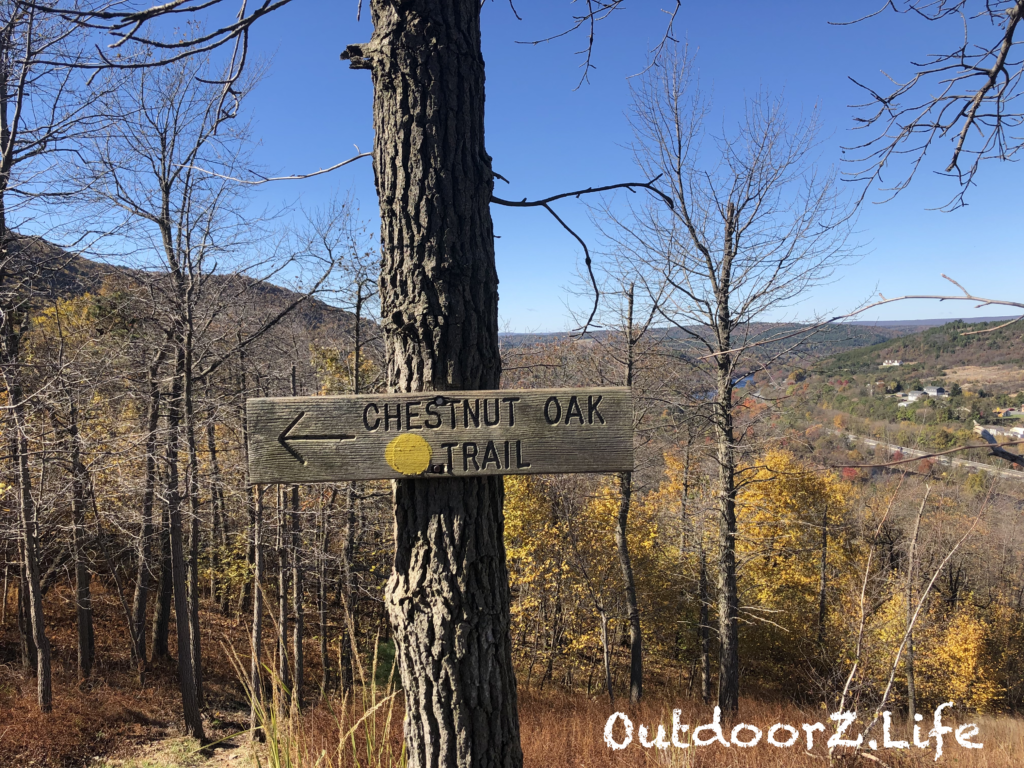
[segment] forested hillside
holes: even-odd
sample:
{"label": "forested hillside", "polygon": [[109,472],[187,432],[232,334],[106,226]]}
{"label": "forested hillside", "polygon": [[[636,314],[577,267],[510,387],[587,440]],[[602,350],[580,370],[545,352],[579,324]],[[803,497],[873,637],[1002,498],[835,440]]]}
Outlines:
{"label": "forested hillside", "polygon": [[1005,365],[1024,366],[1024,330],[1019,323],[1009,324],[1005,321],[970,323],[955,321],[939,327],[842,353],[821,362],[818,367],[828,373],[859,373],[878,368],[884,360],[900,360],[905,365],[918,365],[923,376],[931,377],[941,375],[944,369],[967,366],[987,366]]}

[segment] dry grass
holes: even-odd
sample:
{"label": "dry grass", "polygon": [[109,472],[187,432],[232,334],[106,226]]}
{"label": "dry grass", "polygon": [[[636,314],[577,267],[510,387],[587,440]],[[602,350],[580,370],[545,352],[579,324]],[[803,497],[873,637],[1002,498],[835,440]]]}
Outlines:
{"label": "dry grass", "polygon": [[[615,707],[627,713],[635,725],[633,744],[621,751],[612,751],[605,745],[603,732],[607,719],[613,711],[606,700],[554,690],[544,692],[524,691],[520,694],[521,734],[525,768],[726,768],[783,768],[828,765],[824,738],[816,733],[814,754],[805,753],[803,732],[797,745],[787,749],[770,746],[763,740],[759,746],[748,749],[717,746],[662,750],[641,748],[638,743],[639,724],[645,724],[653,732],[660,721],[669,732],[672,706],[682,709],[682,720],[693,727],[710,721],[710,709],[688,698],[679,702],[649,701],[636,708],[620,703]],[[305,715],[299,728],[302,742],[309,747],[295,765],[305,768],[327,764],[334,766],[376,765],[381,759],[392,765],[400,765],[400,710],[396,706],[391,727],[395,736],[369,761],[360,736],[358,751],[338,750],[338,731],[335,716],[320,709]],[[940,765],[952,765],[961,768],[1016,768],[1024,764],[1024,720],[1013,716],[969,718],[978,722],[984,750],[964,750],[948,735]],[[743,700],[741,709],[743,722],[754,723],[765,732],[777,721],[797,726],[827,720],[826,712],[802,709],[786,704]],[[873,753],[891,768],[916,768],[934,764],[934,750],[882,751]],[[838,754],[834,765],[879,766],[878,761]],[[871,734],[881,740],[881,723]],[[324,760],[324,753],[333,756],[329,763]],[[724,728],[727,739],[731,725]]]}
{"label": "dry grass", "polygon": [[[253,748],[245,734],[218,746],[211,755],[198,755],[182,745],[179,728],[179,701],[173,665],[158,665],[151,671],[145,689],[139,687],[127,654],[127,641],[120,610],[100,599],[97,606],[97,669],[95,679],[80,691],[74,673],[74,614],[55,603],[49,629],[54,647],[55,712],[45,717],[34,709],[34,681],[18,666],[16,636],[11,620],[0,631],[0,768],[79,768],[84,765],[141,768],[242,768],[255,764]],[[783,750],[763,743],[752,749],[713,747],[662,750],[640,748],[636,731],[633,745],[615,753],[604,744],[603,731],[612,709],[605,698],[549,688],[543,691],[520,689],[521,734],[526,768],[712,768],[756,768],[825,766],[823,739],[817,738],[813,757],[798,746]],[[346,704],[336,699],[310,708],[298,719],[280,724],[292,740],[294,768],[359,766],[401,766],[401,695],[393,709],[381,708],[350,735],[348,731],[366,708],[364,700]],[[238,648],[247,647],[245,627],[213,614],[204,614],[208,705],[207,728],[210,738],[221,739],[247,727],[249,706],[219,637]],[[977,717],[984,749],[966,751],[949,738],[941,764],[966,768],[1016,768],[1024,765],[1024,719],[1010,716]],[[672,707],[682,709],[682,721],[694,726],[710,721],[711,709],[683,694],[673,695],[652,681],[647,700],[638,708],[619,701],[614,709],[626,712],[638,728],[641,723],[654,730],[659,722],[670,727]],[[741,708],[742,718],[765,731],[776,722],[798,725],[827,720],[822,710],[803,710],[789,703],[744,699]],[[908,768],[935,764],[933,751],[875,753],[891,768]],[[867,759],[841,759],[839,765],[878,766]],[[268,766],[266,746],[258,746],[260,765]],[[67,599],[57,592],[52,600]]]}
{"label": "dry grass", "polygon": [[[802,731],[799,742],[788,750],[771,746],[763,739],[758,746],[747,749],[719,746],[659,749],[644,749],[638,745],[638,726],[644,723],[653,734],[659,721],[669,735],[673,706],[682,710],[681,721],[694,727],[711,721],[711,709],[689,699],[677,701],[649,701],[636,708],[620,703],[615,708],[628,714],[635,726],[633,743],[624,750],[613,752],[604,743],[603,730],[611,709],[607,701],[555,692],[544,694],[526,693],[521,696],[521,728],[526,768],[649,768],[653,766],[707,768],[786,768],[827,766],[825,740],[817,733],[812,756],[805,753]],[[939,765],[954,765],[960,768],[1017,768],[1024,765],[1024,719],[1004,716],[978,718],[984,750],[964,750],[949,736]],[[744,699],[741,704],[742,722],[753,723],[766,733],[772,723],[787,723],[799,728],[801,723],[828,722],[825,711],[805,710],[783,703],[770,703]],[[874,754],[893,768],[935,765],[933,750],[880,751]],[[837,765],[879,766],[870,759],[838,756]],[[881,740],[880,722],[871,733]],[[727,739],[730,727],[724,727]]]}
{"label": "dry grass", "polygon": [[968,389],[974,389],[981,386],[1001,392],[1017,392],[1024,388],[1024,370],[1014,365],[994,365],[992,366],[961,366],[948,369],[944,371],[944,378],[949,382],[955,382]]}
{"label": "dry grass", "polygon": [[[125,619],[115,597],[96,581],[94,599],[96,662],[93,678],[79,687],[77,672],[75,616],[68,587],[56,587],[46,596],[47,632],[51,642],[54,703],[52,714],[42,715],[35,705],[35,678],[21,668],[13,607],[13,592],[9,599],[7,623],[0,628],[0,768],[71,768],[96,763],[95,758],[103,756],[125,756],[145,748],[151,743],[180,735],[180,702],[174,661],[156,661],[149,670],[145,687],[140,686],[131,659]],[[217,739],[236,731],[249,717],[240,718],[238,711],[244,701],[222,646],[212,638],[227,637],[246,642],[246,628],[216,614],[203,612],[208,734]],[[176,652],[173,619],[170,634],[172,655]]]}

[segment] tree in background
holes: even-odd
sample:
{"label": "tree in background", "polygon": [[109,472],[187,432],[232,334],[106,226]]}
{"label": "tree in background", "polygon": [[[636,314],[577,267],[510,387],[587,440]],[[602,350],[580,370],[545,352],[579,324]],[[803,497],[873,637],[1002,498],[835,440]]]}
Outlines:
{"label": "tree in background", "polygon": [[849,257],[850,214],[832,171],[820,171],[814,163],[819,127],[816,118],[793,122],[787,115],[782,100],[762,93],[747,102],[744,117],[735,129],[717,137],[706,133],[711,105],[695,81],[693,59],[678,47],[649,69],[634,87],[631,120],[635,138],[633,149],[637,166],[650,177],[661,176],[675,205],[670,209],[655,203],[631,207],[628,215],[613,214],[605,235],[658,277],[651,290],[659,297],[659,314],[689,339],[713,381],[712,420],[718,450],[719,540],[718,544],[719,704],[725,712],[737,709],[739,690],[738,607],[736,580],[736,499],[740,481],[738,471],[747,450],[735,426],[734,387],[741,364],[759,364],[751,349],[764,343],[751,340],[754,322],[791,305],[813,287],[831,278],[834,268]]}
{"label": "tree in background", "polygon": [[23,664],[36,670],[38,707],[46,713],[52,708],[50,646],[46,634],[40,578],[38,517],[32,490],[28,425],[32,394],[24,387],[23,336],[29,331],[31,315],[47,292],[47,284],[67,264],[67,254],[40,241],[20,235],[18,229],[40,229],[48,205],[64,203],[78,188],[78,179],[53,172],[53,164],[104,122],[103,115],[91,110],[91,98],[74,66],[80,61],[84,40],[83,30],[71,21],[26,2],[14,0],[0,7],[0,372],[5,396],[6,418],[10,429],[8,447],[15,471],[20,543],[19,609]]}
{"label": "tree in background", "polygon": [[[743,603],[752,628],[748,635],[751,655],[786,679],[796,664],[803,668],[808,660],[817,663],[817,674],[830,678],[826,668],[836,657],[836,633],[833,612],[840,607],[848,584],[839,582],[854,573],[855,539],[851,519],[853,488],[832,472],[822,472],[784,451],[772,450],[757,459],[757,468],[738,497],[738,517],[744,532],[737,547],[744,576]],[[800,643],[793,640],[799,633]]]}

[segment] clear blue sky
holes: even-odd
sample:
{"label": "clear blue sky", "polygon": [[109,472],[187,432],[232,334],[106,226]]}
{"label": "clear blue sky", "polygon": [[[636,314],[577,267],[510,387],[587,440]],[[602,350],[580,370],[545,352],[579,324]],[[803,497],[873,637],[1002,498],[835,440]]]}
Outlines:
{"label": "clear blue sky", "polygon": [[[571,189],[638,179],[627,150],[628,76],[642,69],[648,49],[661,37],[670,0],[636,0],[598,28],[591,82],[579,88],[582,34],[538,46],[516,44],[567,28],[577,7],[566,0],[515,0],[518,22],[506,0],[489,0],[483,10],[483,33],[487,78],[487,144],[496,171],[512,181],[497,193],[509,198],[536,197]],[[819,105],[830,136],[821,160],[838,164],[841,145],[853,143],[853,104],[863,99],[848,77],[881,86],[881,69],[897,75],[908,71],[907,61],[951,46],[962,32],[955,22],[940,26],[890,14],[849,28],[827,25],[875,10],[878,1],[837,3],[810,0],[767,3],[736,0],[728,3],[685,2],[676,22],[676,35],[697,49],[702,85],[713,89],[716,106],[729,114],[760,86],[785,94],[793,112]],[[802,314],[850,310],[877,289],[887,294],[951,292],[939,273],[957,277],[978,295],[1008,298],[1019,296],[1021,167],[1006,163],[986,166],[966,209],[951,213],[927,210],[943,204],[955,191],[951,182],[932,173],[947,156],[939,151],[909,190],[890,203],[866,206],[858,219],[863,259],[845,269],[834,284],[818,289],[801,309]],[[260,144],[257,159],[275,173],[300,173],[327,166],[372,146],[370,74],[349,69],[338,57],[347,44],[368,41],[371,31],[365,6],[362,23],[355,23],[356,0],[298,0],[257,24],[250,47],[273,58],[269,76],[250,99]],[[542,211],[494,207],[502,326],[512,330],[561,330],[568,327],[565,290],[582,255],[578,244]],[[375,220],[377,203],[368,159],[327,176],[260,187],[258,205],[298,202],[312,208],[336,191],[353,191],[367,217]],[[977,316],[987,313],[964,303],[917,302],[893,305],[864,317],[871,320]],[[558,213],[596,243],[584,205],[571,199],[558,204]]]}

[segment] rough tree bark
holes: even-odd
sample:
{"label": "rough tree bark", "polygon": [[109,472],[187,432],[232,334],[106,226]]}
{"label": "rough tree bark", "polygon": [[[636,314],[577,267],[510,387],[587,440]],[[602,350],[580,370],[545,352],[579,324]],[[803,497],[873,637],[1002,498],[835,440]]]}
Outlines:
{"label": "rough tree bark", "polygon": [[168,477],[168,513],[172,579],[178,654],[178,670],[186,734],[203,741],[205,737],[201,718],[195,666],[192,657],[191,615],[188,590],[187,565],[184,549],[182,517],[181,513],[182,499],[178,467],[185,365],[186,361],[183,346],[179,344],[175,355],[175,373],[173,380],[168,417],[167,469]]}
{"label": "rough tree bark", "polygon": [[[381,300],[391,392],[498,387],[500,370],[493,233],[489,207],[494,178],[484,144],[484,68],[480,45],[480,0],[370,0],[374,32],[370,44],[349,46],[344,55],[355,67],[372,69],[374,89],[374,167],[381,214]],[[499,478],[401,480],[394,483],[396,557],[385,600],[396,643],[406,701],[405,735],[410,768],[441,766],[522,766],[509,626],[510,595],[503,538],[503,484]]]}
{"label": "rough tree bark", "polygon": [[171,603],[173,598],[169,515],[165,506],[162,516],[162,522],[159,534],[159,575],[156,592],[151,634],[152,659],[169,659],[169,634]]}
{"label": "rough tree bark", "polygon": [[166,355],[166,346],[161,346],[147,369],[147,397],[145,455],[145,473],[138,555],[138,571],[132,609],[132,630],[133,654],[139,670],[140,684],[144,681],[147,658],[145,625],[150,577],[153,568],[151,546],[153,535],[153,516],[157,478],[157,453],[161,395],[158,377],[161,366]]}
{"label": "rough tree bark", "polygon": [[[620,500],[615,531],[615,543],[624,581],[629,624],[630,644],[630,702],[636,705],[642,697],[643,671],[642,631],[633,570],[628,549],[627,528],[632,495],[632,472],[622,472],[618,478]],[[628,295],[628,303],[626,332],[625,385],[632,388],[634,372],[634,353],[635,341],[633,328],[634,289],[630,284]]]}

